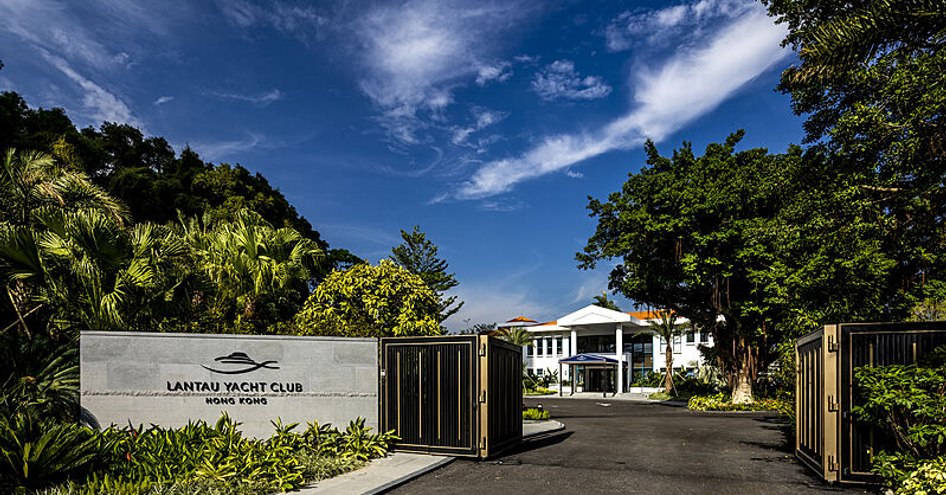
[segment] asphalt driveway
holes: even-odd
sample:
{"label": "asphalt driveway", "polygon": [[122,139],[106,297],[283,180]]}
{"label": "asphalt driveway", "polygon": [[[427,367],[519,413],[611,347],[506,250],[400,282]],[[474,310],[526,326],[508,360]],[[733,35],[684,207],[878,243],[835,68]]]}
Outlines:
{"label": "asphalt driveway", "polygon": [[683,408],[656,404],[601,400],[530,399],[526,401],[530,406],[540,402],[551,411],[553,418],[566,424],[566,430],[528,441],[514,451],[486,461],[459,460],[389,492],[397,494],[571,494],[621,493],[632,494],[746,494],[775,495],[827,493],[872,493],[866,489],[839,488],[825,485],[794,460],[786,440],[787,427],[778,417],[768,414],[730,414],[694,413]]}

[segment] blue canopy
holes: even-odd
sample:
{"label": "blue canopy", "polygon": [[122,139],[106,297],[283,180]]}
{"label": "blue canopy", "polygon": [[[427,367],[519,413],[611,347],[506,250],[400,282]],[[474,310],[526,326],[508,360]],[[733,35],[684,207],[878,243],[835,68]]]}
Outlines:
{"label": "blue canopy", "polygon": [[572,364],[595,365],[612,365],[616,366],[618,362],[616,359],[595,354],[581,353],[583,354],[578,354],[559,360],[559,364]]}

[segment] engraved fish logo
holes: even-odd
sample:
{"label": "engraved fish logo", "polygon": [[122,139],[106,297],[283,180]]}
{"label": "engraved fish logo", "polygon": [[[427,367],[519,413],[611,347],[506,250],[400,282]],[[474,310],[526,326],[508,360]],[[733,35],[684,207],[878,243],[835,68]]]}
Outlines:
{"label": "engraved fish logo", "polygon": [[279,369],[279,367],[273,365],[278,362],[274,360],[269,360],[261,362],[257,362],[251,358],[244,352],[234,352],[226,356],[215,357],[215,361],[228,365],[236,365],[242,367],[228,370],[224,369],[217,369],[202,365],[202,367],[214,373],[227,374],[241,374],[251,372],[261,368],[272,369]]}

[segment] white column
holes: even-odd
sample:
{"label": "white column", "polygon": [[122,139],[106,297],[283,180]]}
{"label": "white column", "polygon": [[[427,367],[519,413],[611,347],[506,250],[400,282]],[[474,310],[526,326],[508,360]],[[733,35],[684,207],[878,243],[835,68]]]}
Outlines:
{"label": "white column", "polygon": [[550,336],[551,341],[552,355],[553,356],[557,356],[559,353],[556,336],[554,334]]}
{"label": "white column", "polygon": [[[572,356],[578,354],[577,337],[577,330],[572,329],[570,333],[570,347],[568,356]],[[569,371],[570,369],[569,378],[571,381],[571,392],[573,393],[577,391],[577,372],[576,374],[577,368],[569,364]]]}
{"label": "white column", "polygon": [[624,357],[623,348],[623,332],[621,324],[617,324],[615,333],[616,351],[616,356],[618,362],[616,376],[617,390],[618,394],[623,392],[624,371],[623,366]]}

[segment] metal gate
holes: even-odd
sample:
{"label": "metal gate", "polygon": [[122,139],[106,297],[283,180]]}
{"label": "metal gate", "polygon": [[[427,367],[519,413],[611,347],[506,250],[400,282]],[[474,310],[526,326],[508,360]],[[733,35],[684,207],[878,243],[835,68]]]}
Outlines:
{"label": "metal gate", "polygon": [[488,457],[520,441],[522,433],[521,410],[521,347],[488,336],[446,336],[442,337],[381,338],[381,425],[383,431],[392,430],[402,439],[396,444],[395,450],[475,457]]}
{"label": "metal gate", "polygon": [[946,322],[884,323],[827,325],[822,329],[799,339],[796,343],[796,457],[830,482],[869,482],[877,480],[870,471],[874,453],[894,445],[880,430],[856,422],[851,412],[857,401],[853,381],[854,370],[860,367],[913,363],[938,346],[946,344]]}

